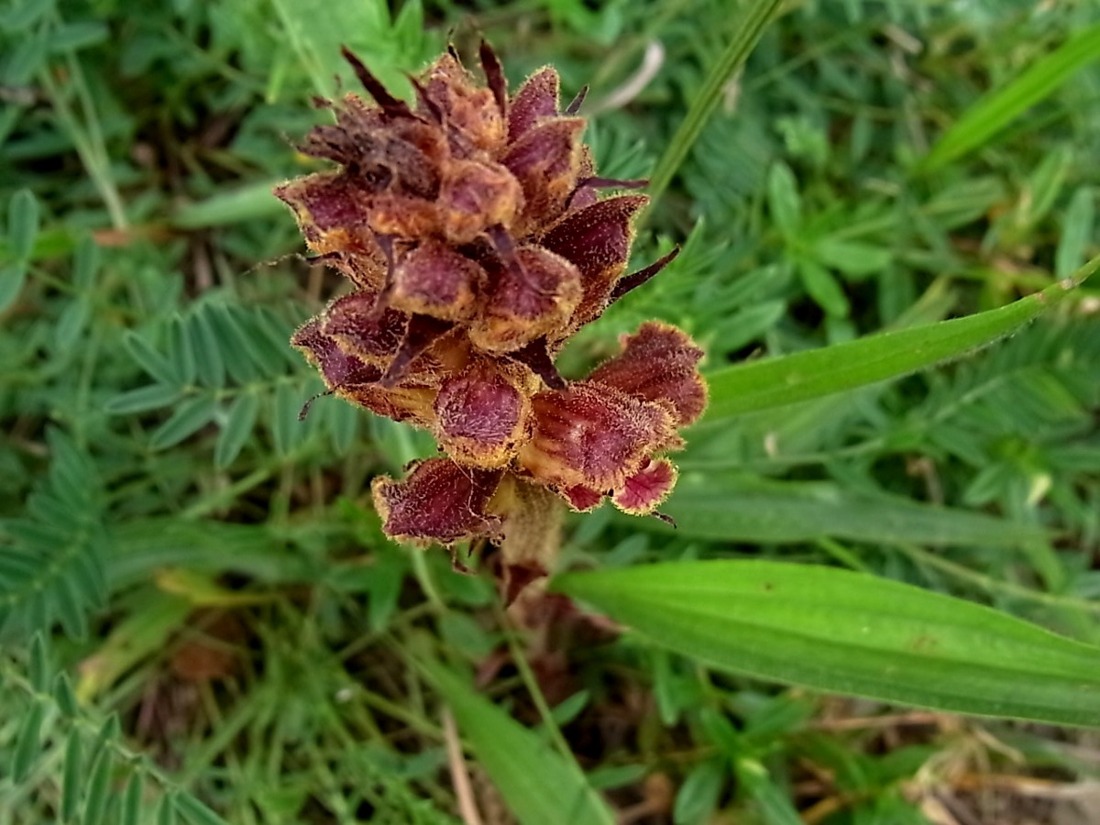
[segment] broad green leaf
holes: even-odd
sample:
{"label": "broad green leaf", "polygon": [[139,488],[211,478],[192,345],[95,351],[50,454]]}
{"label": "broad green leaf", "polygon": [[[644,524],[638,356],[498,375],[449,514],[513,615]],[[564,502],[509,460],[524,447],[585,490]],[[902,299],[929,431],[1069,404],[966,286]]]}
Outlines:
{"label": "broad green leaf", "polygon": [[870,244],[831,237],[825,237],[818,240],[813,247],[813,254],[820,263],[836,269],[852,278],[863,277],[882,272],[890,263],[893,257],[892,252],[888,249]]}
{"label": "broad green leaf", "polygon": [[760,543],[808,542],[825,536],[879,544],[904,543],[937,546],[984,546],[1015,547],[1045,538],[1041,527],[1013,523],[977,512],[918,503],[895,496],[860,494],[822,483],[740,481],[714,478],[703,473],[686,475],[662,509],[676,521],[676,528],[655,519],[632,523],[685,538]]}
{"label": "broad green leaf", "polygon": [[1060,724],[1100,726],[1100,648],[1070,640],[990,608],[874,576],[833,568],[772,562],[723,560],[656,564],[632,568],[568,574],[552,581],[551,589],[583,601],[661,645],[712,666],[755,677],[822,690],[951,711],[1043,721]]}
{"label": "broad green leaf", "polygon": [[25,262],[29,259],[39,227],[39,204],[33,193],[27,189],[21,189],[12,196],[9,204],[8,219],[8,249],[12,257],[19,262]]}
{"label": "broad green leaf", "polygon": [[216,400],[213,395],[199,395],[182,402],[171,417],[152,434],[150,441],[151,448],[155,450],[165,449],[179,443],[205,426],[213,419],[217,409]]}
{"label": "broad green leaf", "polygon": [[82,21],[71,23],[64,23],[58,26],[51,31],[47,40],[48,47],[55,52],[76,51],[106,41],[110,35],[110,31],[107,25],[101,22]]}
{"label": "broad green leaf", "polygon": [[49,688],[51,673],[49,652],[46,639],[41,632],[36,632],[32,639],[30,647],[30,660],[29,673],[33,687],[39,692],[46,692]]}
{"label": "broad green leaf", "polygon": [[962,318],[884,333],[823,348],[739,364],[707,373],[712,398],[704,421],[711,421],[750,411],[782,406],[902,376],[989,344],[1011,333],[1059,301],[1074,287],[1100,267],[1100,258],[1095,258],[1076,272],[1074,276],[1006,306]]}
{"label": "broad green leaf", "polygon": [[180,793],[175,799],[174,807],[177,812],[181,813],[186,820],[193,825],[229,825],[226,821],[195,797],[186,793]]}
{"label": "broad green leaf", "polygon": [[89,234],[81,238],[74,253],[73,262],[73,283],[82,291],[86,291],[92,288],[101,263],[101,255],[100,248]]}
{"label": "broad green leaf", "polygon": [[475,756],[522,825],[558,825],[566,821],[572,825],[611,825],[615,820],[609,809],[587,782],[579,766],[568,762],[535,733],[524,727],[475,691],[464,681],[439,665],[426,663],[423,668],[447,703]]}
{"label": "broad green leaf", "polygon": [[63,713],[69,716],[76,716],[79,712],[79,704],[72,687],[71,681],[68,675],[65,671],[60,671],[55,678],[53,695]]}
{"label": "broad green leaf", "polygon": [[295,387],[282,381],[277,387],[273,401],[269,410],[270,418],[269,425],[276,454],[281,457],[287,457],[302,440],[305,434],[306,422],[300,419],[301,411],[306,400]]}
{"label": "broad green leaf", "polygon": [[26,777],[39,753],[39,740],[45,715],[45,705],[43,701],[39,700],[34,702],[29,713],[24,716],[20,725],[11,762],[11,777],[15,783],[21,783]]}
{"label": "broad green leaf", "polygon": [[793,239],[802,222],[802,208],[796,180],[789,167],[781,162],[777,162],[770,169],[767,180],[767,200],[770,214],[775,224],[785,237]]}
{"label": "broad green leaf", "polygon": [[196,357],[196,366],[199,379],[209,387],[218,388],[224,386],[226,374],[222,353],[229,343],[221,340],[212,325],[210,308],[199,306],[187,320],[186,330]]}
{"label": "broad green leaf", "polygon": [[715,325],[711,330],[709,338],[721,346],[723,351],[732,352],[757,339],[774,326],[786,313],[787,305],[784,300],[769,300],[736,312]]}
{"label": "broad green leaf", "polygon": [[175,796],[172,792],[167,792],[162,796],[158,802],[155,815],[157,825],[175,825],[176,820],[175,811],[176,807]]}
{"label": "broad green leaf", "polygon": [[98,825],[102,820],[107,806],[111,766],[110,750],[106,747],[101,747],[90,771],[90,778],[88,782],[82,822],[86,825]]}
{"label": "broad green leaf", "polygon": [[181,398],[182,390],[177,386],[157,383],[124,392],[108,400],[103,408],[110,414],[130,414],[144,412],[172,405]]}
{"label": "broad green leaf", "polygon": [[253,430],[260,406],[260,401],[257,393],[246,391],[238,396],[231,407],[219,433],[215,448],[215,465],[220,468],[227,467],[237,457]]}
{"label": "broad green leaf", "polygon": [[407,83],[400,73],[399,68],[412,68],[422,57],[417,54],[394,54],[395,47],[401,45],[386,3],[332,3],[325,0],[273,0],[275,18],[281,26],[287,48],[295,54],[301,67],[308,73],[318,94],[331,98],[339,89],[336,77],[350,78],[351,73],[340,55],[340,46],[346,45],[363,59],[394,94],[401,94],[407,89]]}
{"label": "broad green leaf", "polygon": [[761,819],[762,825],[803,825],[803,821],[791,801],[790,793],[776,784],[763,765],[757,759],[739,759],[735,766],[738,782],[744,793],[756,803]]}
{"label": "broad green leaf", "polygon": [[802,283],[808,294],[827,314],[840,318],[846,318],[850,312],[850,306],[847,296],[840,284],[830,271],[815,261],[808,258],[798,260],[798,270]]}
{"label": "broad green leaf", "polygon": [[80,734],[76,728],[71,728],[67,738],[63,766],[62,794],[61,807],[62,821],[71,822],[74,818],[80,802],[84,778],[83,770],[82,745]]}
{"label": "broad green leaf", "polygon": [[1094,243],[1095,211],[1096,192],[1088,187],[1081,187],[1075,192],[1065,213],[1062,223],[1062,232],[1055,253],[1055,276],[1063,277],[1073,272],[1087,255],[1090,245]]}
{"label": "broad green leaf", "polygon": [[47,0],[20,0],[9,4],[0,12],[0,29],[10,34],[24,32],[40,18],[51,11],[54,6]]}
{"label": "broad green leaf", "polygon": [[188,334],[186,322],[183,317],[177,316],[171,320],[168,347],[168,353],[169,359],[184,384],[191,384],[196,380],[197,372],[197,357],[192,339]]}
{"label": "broad green leaf", "polygon": [[1056,50],[1037,61],[1020,75],[1002,87],[989,93],[972,106],[947,130],[920,164],[925,171],[935,169],[985,144],[1010,122],[1053,92],[1075,72],[1100,56],[1100,23],[1080,32]]}
{"label": "broad green leaf", "polygon": [[140,819],[143,788],[143,777],[140,771],[134,771],[128,781],[123,796],[121,821],[118,825],[138,825]]}
{"label": "broad green leaf", "polygon": [[25,263],[12,263],[0,268],[0,312],[6,310],[19,296],[23,289],[26,282],[27,275]]}
{"label": "broad green leaf", "polygon": [[695,766],[688,774],[678,791],[673,808],[673,825],[695,825],[709,821],[717,807],[722,791],[730,776],[725,759],[711,758]]}
{"label": "broad green leaf", "polygon": [[144,338],[133,332],[128,332],[123,339],[124,346],[137,363],[151,376],[163,384],[176,386],[186,383],[171,362],[167,359]]}

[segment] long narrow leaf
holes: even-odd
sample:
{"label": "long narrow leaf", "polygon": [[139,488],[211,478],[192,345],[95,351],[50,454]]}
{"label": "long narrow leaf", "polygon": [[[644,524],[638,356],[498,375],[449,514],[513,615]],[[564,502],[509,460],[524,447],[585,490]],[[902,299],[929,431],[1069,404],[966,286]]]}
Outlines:
{"label": "long narrow leaf", "polygon": [[823,536],[878,544],[905,543],[933,546],[967,546],[1016,547],[1045,538],[1042,529],[959,509],[922,504],[898,497],[863,495],[827,485],[790,482],[735,482],[688,476],[684,478],[662,510],[675,520],[676,528],[654,518],[632,524],[685,537],[711,540],[780,543],[812,541]]}
{"label": "long narrow leaf", "polygon": [[552,589],[587,603],[665,647],[711,665],[747,675],[829,691],[952,711],[1100,727],[1100,648],[1070,640],[989,608],[877,577],[831,568],[758,561],[706,561],[653,565],[626,569],[568,574],[552,581]]}
{"label": "long narrow leaf", "polygon": [[614,817],[586,780],[579,766],[567,762],[536,734],[521,725],[474,691],[463,681],[442,667],[425,663],[424,669],[443,695],[474,754],[522,825],[556,825],[566,822],[576,825],[612,825]]}
{"label": "long narrow leaf", "polygon": [[986,143],[1005,126],[1032,106],[1048,96],[1075,72],[1100,56],[1100,23],[1079,33],[1053,52],[1038,60],[1020,75],[1004,86],[984,96],[948,129],[920,164],[924,170],[932,170]]}
{"label": "long narrow leaf", "polygon": [[701,133],[710,115],[721,100],[722,93],[732,75],[745,61],[756,45],[780,5],[779,0],[753,0],[741,6],[735,19],[737,28],[719,59],[710,69],[702,86],[696,94],[688,111],[653,172],[648,190],[653,202],[657,201],[669,185]]}
{"label": "long narrow leaf", "polygon": [[1074,276],[1006,306],[962,318],[880,334],[824,348],[735,365],[709,373],[707,377],[712,399],[704,421],[712,421],[746,412],[771,408],[807,400],[905,375],[989,344],[1011,333],[1063,298],[1072,289],[1100,267],[1100,258],[1095,258],[1076,272]]}

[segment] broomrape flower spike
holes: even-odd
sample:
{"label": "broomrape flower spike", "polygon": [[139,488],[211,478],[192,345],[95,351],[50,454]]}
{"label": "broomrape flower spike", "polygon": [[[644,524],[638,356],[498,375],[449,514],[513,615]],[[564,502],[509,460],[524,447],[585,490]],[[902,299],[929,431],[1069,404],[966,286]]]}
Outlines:
{"label": "broomrape flower spike", "polygon": [[676,250],[638,272],[625,274],[634,233],[633,220],[649,199],[633,191],[601,196],[601,190],[636,190],[647,182],[599,178],[590,150],[580,141],[586,120],[577,114],[584,92],[562,109],[557,71],[549,67],[534,72],[511,97],[494,51],[483,42],[479,56],[486,84],[475,81],[452,48],[411,82],[417,99],[413,105],[392,96],[359,59],[343,50],[371,100],[352,94],[323,105],[335,111],[335,124],[314,127],[300,148],[307,155],[333,161],[337,168],[289,181],[274,191],[294,212],[310,251],[346,276],[352,287],[297,330],[291,341],[321,373],[329,392],[373,412],[432,431],[445,457],[416,462],[402,479],[376,478],[372,492],[387,535],[407,542],[448,544],[480,536],[501,543],[506,570],[514,581],[527,581],[546,570],[557,545],[559,502],[584,512],[609,499],[625,513],[653,514],[675,484],[677,470],[664,454],[683,446],[677,431],[702,415],[707,391],[697,368],[703,353],[683,331],[652,321],[621,340],[622,351],[581,380],[567,381],[555,370],[554,358],[569,338],[621,296],[654,276],[676,255]]}

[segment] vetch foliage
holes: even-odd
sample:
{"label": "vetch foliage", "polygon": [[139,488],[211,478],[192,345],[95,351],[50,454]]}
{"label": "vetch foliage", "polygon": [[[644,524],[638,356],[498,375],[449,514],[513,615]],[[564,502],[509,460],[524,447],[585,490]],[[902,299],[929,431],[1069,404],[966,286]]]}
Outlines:
{"label": "vetch foliage", "polygon": [[[454,823],[468,814],[459,781],[464,770],[483,821],[559,821],[918,822],[942,817],[1009,822],[1022,801],[1044,821],[1088,821],[1084,735],[1069,727],[1096,719],[1100,514],[1097,290],[1056,286],[1096,254],[1096,16],[1088,4],[935,4],[791,3],[764,26],[775,0],[606,3],[554,0],[479,5],[475,35],[466,3],[364,0],[218,4],[72,4],[17,0],[0,12],[0,614],[0,822],[305,822]],[[684,244],[666,269],[574,331],[551,361],[568,385],[522,356],[528,330],[546,335],[581,305],[561,239],[520,226],[528,191],[497,150],[456,158],[450,144],[424,164],[377,122],[363,148],[381,193],[406,194],[430,233],[377,258],[370,291],[346,279],[327,252],[299,267],[300,232],[271,187],[309,173],[338,180],[346,166],[287,149],[318,117],[301,102],[356,87],[344,43],[412,113],[431,116],[404,72],[420,72],[449,36],[472,54],[481,31],[507,51],[506,109],[549,61],[567,89],[593,84],[583,110],[546,113],[572,170],[581,115],[599,113],[582,134],[600,178],[650,178],[666,190],[643,213],[631,180],[584,194],[632,210],[611,239],[619,279]],[[286,343],[307,307],[344,354],[390,278],[389,314],[353,355],[387,373],[416,316],[453,326],[427,346],[440,363],[428,388],[374,385],[362,397],[420,418],[418,429],[331,398],[298,421],[303,401],[328,388]],[[650,454],[608,505],[580,515],[541,483],[503,493],[527,462],[563,489],[587,453],[561,444],[581,413],[588,432],[660,425],[654,398],[670,417],[690,417],[692,395],[674,389],[700,366],[711,383],[708,414],[682,431],[683,451]],[[447,556],[389,542],[369,489],[384,473],[392,526],[415,534],[425,498],[436,502],[457,539],[483,528],[509,543],[519,509],[543,563],[560,545],[559,577],[503,607],[496,554],[478,537],[458,574]],[[530,283],[495,262],[492,226],[476,238],[443,174],[454,160],[505,227]],[[493,89],[475,68],[445,74],[471,110],[506,124]],[[672,458],[680,474],[658,520],[624,514],[670,483]],[[430,98],[458,128],[461,100]],[[665,373],[644,369],[661,347],[675,352]],[[1059,722],[1059,728],[981,717],[993,713]],[[616,463],[581,467],[612,484]],[[326,131],[372,120],[340,114]],[[514,178],[477,176],[491,160]],[[410,161],[383,187],[392,156]],[[896,709],[893,702],[975,713]],[[596,406],[596,378],[615,388]]]}
{"label": "vetch foliage", "polygon": [[29,496],[24,516],[0,521],[0,536],[6,541],[0,547],[0,638],[22,637],[31,631],[45,629],[60,621],[67,634],[82,638],[87,632],[86,612],[103,604],[107,595],[102,561],[109,538],[104,519],[104,503],[93,463],[68,437],[55,430],[50,435],[50,469],[46,481]]}

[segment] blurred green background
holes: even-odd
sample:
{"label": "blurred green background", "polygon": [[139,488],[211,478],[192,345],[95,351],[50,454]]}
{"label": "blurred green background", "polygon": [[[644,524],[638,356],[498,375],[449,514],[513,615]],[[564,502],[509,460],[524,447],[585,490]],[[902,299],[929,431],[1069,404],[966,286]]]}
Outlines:
{"label": "blurred green background", "polygon": [[[637,263],[684,245],[672,267],[586,329],[560,362],[567,376],[615,351],[617,335],[652,317],[682,325],[707,349],[709,369],[998,307],[1067,276],[1099,249],[1095,218],[1100,138],[1100,9],[1095,2],[788,2],[739,72],[715,74],[749,7],[723,0],[443,2],[15,0],[0,8],[0,197],[8,221],[0,250],[0,822],[471,823],[446,745],[458,742],[421,659],[477,672],[484,697],[570,752],[624,823],[944,824],[1100,821],[1095,733],[898,709],[723,675],[592,622],[549,612],[523,632],[504,614],[490,577],[455,573],[446,552],[410,550],[385,541],[369,502],[369,479],[434,451],[431,439],[326,397],[299,423],[301,405],[323,387],[286,338],[331,295],[337,281],[305,260],[297,227],[270,187],[318,167],[292,147],[325,114],[309,101],[357,87],[338,50],[347,44],[395,91],[451,41],[470,57],[484,35],[500,54],[513,89],[534,69],[553,62],[568,97],[588,83],[589,139],[603,177],[647,177],[657,167],[669,182],[638,236]],[[1085,641],[1100,642],[1100,575],[1100,297],[1094,284],[1009,340],[946,368],[786,408],[714,420],[690,432],[679,489],[668,507],[680,529],[603,510],[569,519],[564,564],[615,568],[658,559],[755,557],[838,564],[983,602]],[[973,108],[1076,37],[1080,49],[994,113]],[[485,825],[513,821],[483,765],[465,766]],[[673,138],[708,83],[718,94],[683,156]],[[543,697],[554,724],[539,723]]]}

